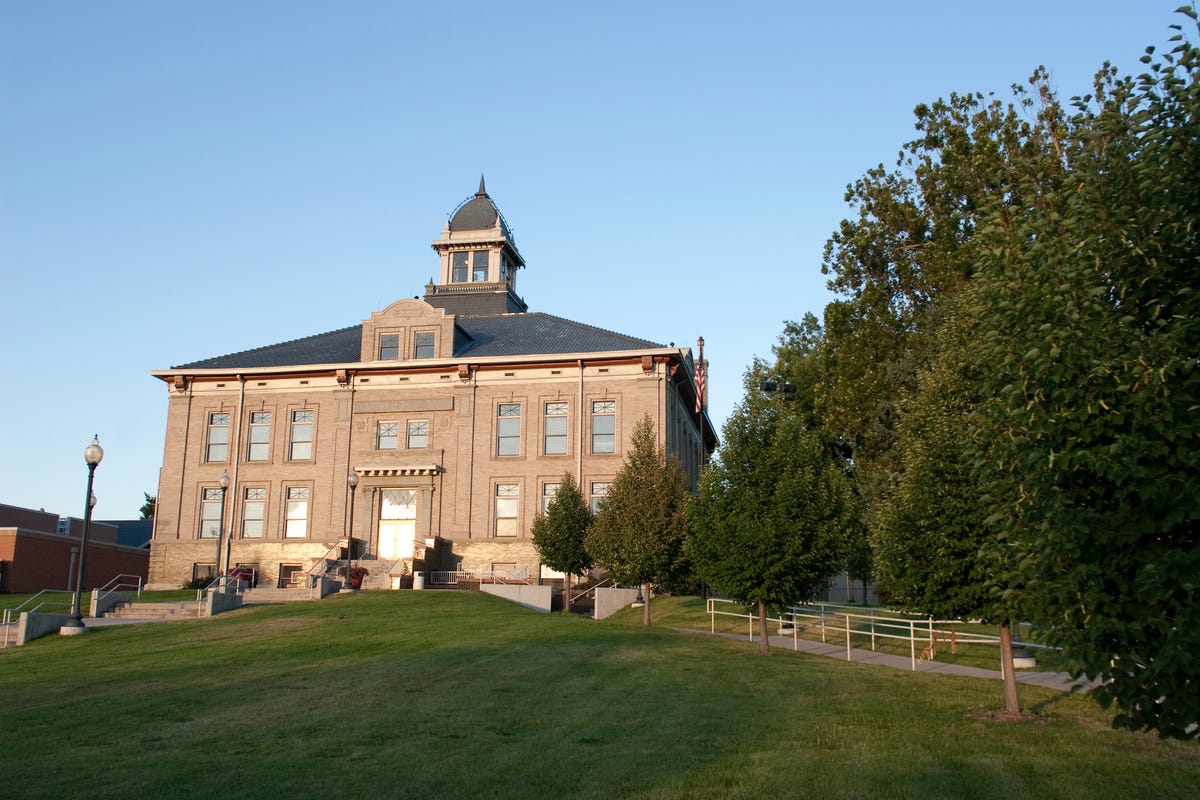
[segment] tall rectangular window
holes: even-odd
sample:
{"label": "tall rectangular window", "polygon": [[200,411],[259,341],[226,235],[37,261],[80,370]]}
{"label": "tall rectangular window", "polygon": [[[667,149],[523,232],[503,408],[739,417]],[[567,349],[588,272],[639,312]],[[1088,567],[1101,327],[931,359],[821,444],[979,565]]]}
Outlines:
{"label": "tall rectangular window", "polygon": [[436,337],[434,332],[419,332],[414,334],[414,353],[413,357],[417,359],[432,358],[435,356],[435,343]]}
{"label": "tall rectangular window", "polygon": [[264,531],[266,496],[266,488],[245,488],[243,496],[242,521],[241,534],[243,538],[262,538]]}
{"label": "tall rectangular window", "polygon": [[547,483],[543,485],[541,503],[541,513],[546,514],[549,506],[556,495],[560,486],[560,483]]}
{"label": "tall rectangular window", "polygon": [[377,450],[394,449],[398,447],[398,423],[393,421],[377,423]]}
{"label": "tall rectangular window", "polygon": [[287,497],[285,519],[285,538],[303,538],[307,536],[307,529],[309,510],[310,489],[306,487],[290,487],[286,489]]}
{"label": "tall rectangular window", "polygon": [[467,282],[468,278],[469,253],[465,251],[451,252],[451,263],[452,271],[451,278],[452,282],[460,283]]}
{"label": "tall rectangular window", "polygon": [[272,418],[272,412],[260,411],[250,413],[247,457],[247,461],[268,461],[270,454],[270,437]]}
{"label": "tall rectangular window", "polygon": [[520,455],[520,418],[521,408],[520,404],[502,404],[498,405],[497,436],[497,456]]}
{"label": "tall rectangular window", "polygon": [[399,357],[399,346],[400,338],[399,334],[382,334],[379,338],[378,360],[397,360]]}
{"label": "tall rectangular window", "polygon": [[208,421],[207,442],[205,460],[211,462],[222,462],[228,460],[228,453],[230,414],[225,412],[209,413]]}
{"label": "tall rectangular window", "polygon": [[222,508],[222,489],[218,488],[202,488],[199,538],[216,538],[220,535]]}
{"label": "tall rectangular window", "polygon": [[590,485],[590,506],[593,513],[597,512],[601,504],[607,496],[611,486],[611,482],[592,482]]}
{"label": "tall rectangular window", "polygon": [[568,436],[568,404],[564,402],[545,402],[544,407],[544,424],[543,428],[544,442],[544,454],[549,455],[567,454]]}
{"label": "tall rectangular window", "polygon": [[291,419],[292,424],[290,437],[289,460],[311,460],[313,452],[313,439],[315,416],[315,412],[311,410],[298,410],[292,412]]}
{"label": "tall rectangular window", "polygon": [[425,420],[410,420],[407,424],[407,443],[406,445],[408,449],[420,449],[428,446],[428,441],[429,423]]}
{"label": "tall rectangular window", "polygon": [[519,484],[497,484],[495,490],[495,537],[500,538],[515,538],[517,534],[519,505]]}
{"label": "tall rectangular window", "polygon": [[592,401],[592,453],[615,453],[615,423],[616,401],[610,400]]}
{"label": "tall rectangular window", "polygon": [[474,251],[472,254],[472,281],[477,282],[483,282],[488,280],[488,261],[489,255],[488,251]]}

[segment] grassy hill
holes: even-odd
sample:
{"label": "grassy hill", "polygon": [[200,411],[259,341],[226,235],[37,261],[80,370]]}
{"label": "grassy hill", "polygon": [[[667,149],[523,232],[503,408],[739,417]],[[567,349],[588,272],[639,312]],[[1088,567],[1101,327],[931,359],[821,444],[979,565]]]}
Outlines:
{"label": "grassy hill", "polygon": [[[764,659],[743,644],[709,636],[542,614],[474,593],[367,592],[310,603],[248,608],[210,620],[107,628],[78,637],[49,637],[0,654],[0,794],[6,797],[571,798],[1010,798],[1192,797],[1200,780],[1200,747],[1109,729],[1107,716],[1089,700],[1023,686],[1022,702],[1043,716],[1039,722],[998,723],[979,714],[1000,706],[1000,683],[905,672],[780,651]],[[655,600],[664,621],[672,619],[672,600]]]}

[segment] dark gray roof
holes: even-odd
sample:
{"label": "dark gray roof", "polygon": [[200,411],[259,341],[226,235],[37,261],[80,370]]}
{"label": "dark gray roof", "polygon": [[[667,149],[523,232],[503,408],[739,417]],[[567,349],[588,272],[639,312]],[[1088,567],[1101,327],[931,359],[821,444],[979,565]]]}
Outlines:
{"label": "dark gray roof", "polygon": [[455,232],[481,230],[487,230],[493,228],[499,218],[502,231],[506,236],[510,234],[508,226],[502,214],[486,192],[483,176],[481,174],[479,189],[475,195],[462,203],[452,213],[449,225],[450,230]]}
{"label": "dark gray roof", "polygon": [[[543,313],[532,312],[481,316],[457,316],[454,321],[464,335],[454,357],[494,357],[609,352],[663,347],[656,343]],[[282,343],[179,365],[171,369],[242,369],[359,362],[361,352],[361,324],[352,327]]]}

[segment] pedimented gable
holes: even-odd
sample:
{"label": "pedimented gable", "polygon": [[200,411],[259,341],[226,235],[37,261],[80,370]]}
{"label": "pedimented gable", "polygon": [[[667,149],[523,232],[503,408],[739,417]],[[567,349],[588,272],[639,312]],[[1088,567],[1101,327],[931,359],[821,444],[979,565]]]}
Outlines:
{"label": "pedimented gable", "polygon": [[454,352],[454,317],[442,309],[436,308],[421,300],[413,298],[398,301],[362,320],[361,361],[407,361],[424,359],[451,358]]}

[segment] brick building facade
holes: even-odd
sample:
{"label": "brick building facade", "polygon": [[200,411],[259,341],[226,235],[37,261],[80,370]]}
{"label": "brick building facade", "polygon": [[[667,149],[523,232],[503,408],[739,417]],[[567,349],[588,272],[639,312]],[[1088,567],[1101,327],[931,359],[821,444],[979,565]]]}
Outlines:
{"label": "brick building facade", "polygon": [[[412,570],[414,558],[424,557],[426,569],[516,569],[536,578],[541,572],[529,529],[566,471],[595,504],[622,464],[633,426],[646,413],[653,419],[661,444],[679,459],[694,482],[716,436],[696,392],[696,363],[690,349],[663,345],[527,309],[516,290],[517,273],[526,266],[506,222],[480,181],[479,191],[457,208],[432,246],[439,258],[439,282],[426,285],[424,299],[401,299],[352,327],[153,372],[168,388],[168,416],[150,568],[150,585],[173,585],[237,564],[257,566],[263,584],[280,583],[343,553],[352,515],[354,553],[395,574]],[[350,473],[358,478],[355,491],[347,486]]]}

